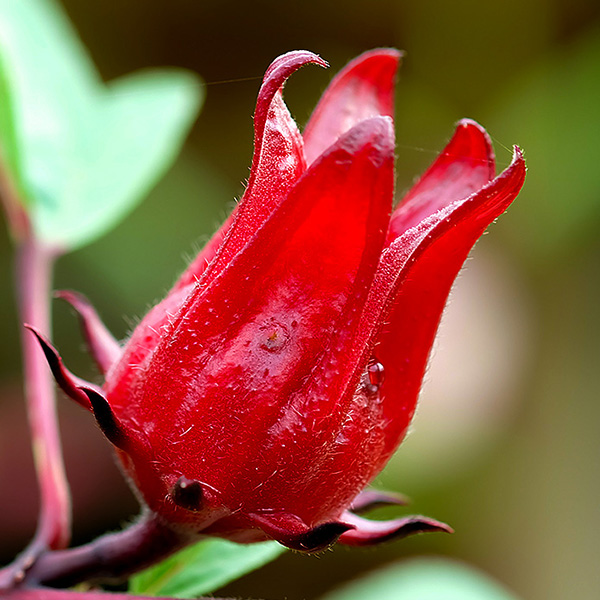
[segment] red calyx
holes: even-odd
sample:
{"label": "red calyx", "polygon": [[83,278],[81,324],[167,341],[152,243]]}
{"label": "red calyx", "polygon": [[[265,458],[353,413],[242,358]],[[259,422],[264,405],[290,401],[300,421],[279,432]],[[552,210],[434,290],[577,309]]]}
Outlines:
{"label": "red calyx", "polygon": [[38,335],[59,384],[78,402],[93,412],[147,506],[175,529],[194,535],[204,533],[247,543],[271,538],[300,551],[317,551],[336,541],[359,546],[423,531],[450,531],[444,524],[420,516],[379,523],[364,520],[355,514],[381,502],[399,503],[390,496],[360,493],[382,468],[404,436],[413,415],[427,359],[450,286],[476,240],[515,198],[524,181],[525,164],[518,148],[510,166],[495,178],[493,153],[487,133],[474,121],[462,120],[448,146],[402,202],[392,211],[394,176],[393,92],[400,52],[384,48],[359,56],[333,80],[301,136],[282,99],[285,79],[304,63],[327,64],[311,52],[292,52],[277,59],[268,70],[259,94],[255,119],[255,149],[248,188],[237,209],[180,278],[169,295],[146,316],[122,348],[111,339],[87,303],[77,296],[66,295],[81,315],[87,338],[107,379],[101,391],[69,374],[50,344]]}

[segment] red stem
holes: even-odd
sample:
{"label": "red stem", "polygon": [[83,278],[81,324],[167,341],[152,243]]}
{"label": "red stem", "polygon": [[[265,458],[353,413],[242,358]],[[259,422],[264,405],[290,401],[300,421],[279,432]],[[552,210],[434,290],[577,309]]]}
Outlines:
{"label": "red stem", "polygon": [[[31,333],[23,328],[22,337],[25,389],[32,440],[34,458],[40,490],[40,506],[38,526],[35,537],[25,554],[35,556],[47,549],[59,549],[67,547],[70,539],[71,521],[70,497],[63,462],[56,410],[55,387],[42,352]],[[26,236],[17,247],[16,268],[19,314],[21,322],[33,325],[49,336],[50,330],[50,290],[55,254],[34,240],[32,236]]]}
{"label": "red stem", "polygon": [[24,585],[31,586],[41,585],[51,587],[66,588],[85,582],[94,584],[123,582],[131,575],[160,561],[186,546],[194,540],[173,530],[167,526],[154,514],[146,509],[137,521],[121,531],[105,535],[87,544],[74,548],[46,553],[40,557],[27,573]]}

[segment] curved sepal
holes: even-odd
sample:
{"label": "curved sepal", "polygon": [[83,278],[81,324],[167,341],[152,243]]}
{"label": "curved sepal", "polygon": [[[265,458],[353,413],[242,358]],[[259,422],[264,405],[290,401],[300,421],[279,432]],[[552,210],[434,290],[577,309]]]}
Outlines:
{"label": "curved sepal", "polygon": [[[273,61],[266,72],[258,95],[254,118],[255,134],[260,142],[268,123],[273,100],[281,91],[286,80],[301,67],[307,64],[316,64],[325,68],[329,66],[327,62],[317,55],[309,51],[292,51],[280,56]],[[252,166],[254,171],[259,165],[261,149],[259,144],[255,149]]]}
{"label": "curved sepal", "polygon": [[317,552],[328,548],[338,540],[340,536],[353,529],[354,525],[337,521],[326,522],[314,527],[307,526],[299,517],[286,513],[271,513],[267,514],[256,514],[250,515],[251,521],[267,535],[288,548],[299,551],[309,553]]}
{"label": "curved sepal", "polygon": [[463,119],[457,124],[454,134],[442,152],[401,201],[391,217],[386,246],[408,229],[418,224],[429,216],[453,202],[465,199],[477,192],[495,177],[495,159],[491,140],[483,127],[471,119]]}
{"label": "curved sepal", "polygon": [[326,68],[328,64],[316,54],[306,51],[293,51],[279,57],[269,66],[258,94],[254,118],[254,150],[248,186],[241,200],[234,211],[190,265],[175,285],[174,291],[198,281],[204,275],[204,282],[211,280],[243,247],[287,195],[306,168],[302,137],[283,100],[283,87],[287,79],[302,66],[313,63]]}
{"label": "curved sepal", "polygon": [[96,390],[89,387],[81,387],[80,389],[86,396],[89,400],[96,421],[101,430],[109,441],[116,447],[126,452],[131,449],[131,443],[128,435],[125,429],[116,416],[103,394]]}
{"label": "curved sepal", "polygon": [[349,63],[330,83],[314,111],[303,133],[305,158],[309,165],[343,134],[359,122],[373,117],[382,116],[394,117],[394,95],[396,75],[402,53],[397,50],[386,48],[368,51]]}
{"label": "curved sepal", "polygon": [[346,523],[354,527],[340,536],[339,543],[350,546],[369,546],[392,540],[401,539],[410,535],[428,532],[440,532],[453,533],[453,529],[444,523],[424,516],[413,516],[385,521],[371,521],[345,511],[342,519]]}
{"label": "curved sepal", "polygon": [[401,494],[390,492],[385,492],[374,490],[363,490],[354,500],[350,506],[349,510],[355,514],[362,514],[377,508],[389,506],[404,506],[409,504],[409,499],[405,496]]}
{"label": "curved sepal", "polygon": [[101,372],[105,375],[109,369],[119,358],[122,351],[118,342],[112,335],[102,322],[96,311],[87,298],[82,294],[72,291],[62,290],[55,292],[55,297],[62,299],[69,303],[77,313],[80,319],[86,341],[91,354],[98,366]]}
{"label": "curved sepal", "polygon": [[[412,417],[430,351],[441,315],[453,282],[473,246],[491,222],[505,211],[518,194],[524,182],[526,170],[522,152],[516,146],[512,162],[500,175],[467,198],[447,198],[448,204],[422,220],[418,225],[409,229],[392,241],[383,253],[363,316],[363,327],[372,331],[371,349],[376,347],[377,358],[386,368],[386,376],[381,388],[384,399],[382,419],[390,425],[384,431],[386,448],[373,472],[378,471],[397,447],[405,433]],[[373,323],[386,322],[382,330],[373,329]],[[410,361],[397,360],[400,357],[411,357]]]}
{"label": "curved sepal", "polygon": [[[393,188],[393,131],[389,117],[380,117],[359,123],[310,167],[290,195],[241,252],[206,289],[197,285],[172,323],[163,333],[149,360],[136,371],[126,367],[135,362],[126,353],[121,361],[130,377],[125,386],[114,375],[105,388],[112,405],[121,417],[143,402],[144,419],[155,422],[153,452],[166,456],[184,473],[225,492],[231,505],[244,501],[257,485],[250,478],[232,479],[232,473],[257,462],[256,478],[267,478],[260,494],[274,494],[273,503],[279,502],[281,474],[271,477],[273,463],[289,460],[289,445],[298,444],[299,435],[308,449],[288,467],[299,475],[293,477],[301,486],[311,471],[304,462],[323,457],[324,438],[335,434],[322,425],[324,418],[344,420],[332,386],[343,387],[345,383],[337,376],[347,359],[346,337],[357,327],[381,251],[391,204]],[[187,420],[192,410],[194,426],[175,450],[166,436],[175,423]],[[200,462],[190,471],[184,448],[191,454],[201,444],[205,465],[213,460],[228,466],[206,472]],[[191,405],[176,400],[189,394],[192,372],[194,389],[202,389]],[[131,392],[143,378],[144,397],[133,401]],[[260,447],[269,453],[271,462],[255,460]],[[301,505],[302,499],[290,493],[288,502]],[[273,423],[267,436],[264,423]],[[282,507],[297,514],[294,505]],[[340,362],[335,369],[330,365],[334,358]]]}
{"label": "curved sepal", "polygon": [[[354,464],[365,467],[359,471],[365,486],[383,467],[403,438],[413,416],[427,361],[440,317],[452,284],[473,245],[491,222],[503,212],[516,197],[524,182],[525,164],[521,151],[516,147],[511,165],[495,179],[467,198],[447,198],[448,204],[399,236],[384,250],[354,339],[343,343],[346,354],[343,365],[359,364],[353,377],[347,377],[346,397],[350,399],[347,406],[352,408],[352,417],[346,419],[342,437],[344,451],[332,452],[333,457],[318,467],[312,463],[310,468],[321,468],[324,479],[337,491],[348,489],[347,456],[353,457]],[[363,367],[372,359],[382,365],[385,375],[377,385],[377,402],[364,393],[370,389],[368,374]],[[351,362],[348,354],[362,352],[363,356]]]}
{"label": "curved sepal", "polygon": [[56,382],[66,395],[88,410],[92,409],[88,396],[82,391],[82,387],[86,387],[91,389],[95,389],[95,385],[76,376],[66,368],[58,352],[50,342],[41,333],[38,329],[30,325],[26,324],[24,326],[34,334],[41,347]]}

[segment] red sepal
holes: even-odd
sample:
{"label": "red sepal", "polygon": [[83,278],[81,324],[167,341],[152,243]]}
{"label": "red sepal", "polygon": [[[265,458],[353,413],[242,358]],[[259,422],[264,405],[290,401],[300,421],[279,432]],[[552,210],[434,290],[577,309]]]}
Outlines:
{"label": "red sepal", "polygon": [[55,292],[55,297],[62,299],[69,303],[79,315],[88,347],[101,372],[105,375],[113,364],[118,360],[121,354],[122,350],[119,344],[102,322],[94,308],[85,296],[81,293],[65,290]]}
{"label": "red sepal", "polygon": [[[477,193],[467,199],[457,201],[431,215],[399,237],[383,252],[362,318],[361,325],[352,341],[346,341],[346,357],[342,367],[351,368],[355,364],[360,366],[351,377],[337,372],[339,380],[348,382],[345,393],[340,392],[338,405],[346,416],[326,459],[314,463],[314,468],[336,493],[324,501],[332,501],[329,510],[334,511],[335,501],[350,503],[357,490],[368,484],[383,467],[404,436],[413,415],[427,360],[441,314],[453,281],[473,245],[490,223],[505,210],[514,199],[522,186],[525,174],[525,166],[520,150],[516,149],[513,162],[509,168]],[[365,369],[371,358],[384,366],[385,375],[378,386],[371,386]],[[362,358],[353,355],[362,353]]]}
{"label": "red sepal", "polygon": [[138,375],[137,370],[143,369],[159,342],[173,322],[194,286],[190,285],[171,293],[162,301],[150,310],[135,329],[131,337],[123,347],[120,360],[114,365],[109,376],[108,380],[118,380],[121,386],[125,386]]}
{"label": "red sepal", "polygon": [[[278,57],[270,66],[266,73],[258,96],[254,119],[254,152],[248,186],[239,204],[223,225],[202,250],[175,285],[174,291],[200,280],[204,274],[204,283],[210,281],[244,246],[286,196],[305,170],[306,166],[301,135],[284,102],[282,94],[285,81],[300,67],[311,63],[326,67],[327,63],[315,54],[305,51],[293,51]],[[207,272],[209,264],[211,275]]]}
{"label": "red sepal", "polygon": [[364,53],[352,61],[334,77],[322,96],[305,129],[303,135],[306,160],[310,164],[340,137],[344,133],[363,120],[378,116],[394,116],[394,94],[396,75],[402,53],[394,49],[376,49]]}
{"label": "red sepal", "polygon": [[66,368],[58,352],[45,336],[36,328],[30,325],[27,324],[23,325],[34,334],[44,354],[56,382],[66,395],[88,410],[92,409],[88,396],[82,391],[81,387],[87,387],[91,389],[97,389],[95,385],[76,376]]}
{"label": "red sepal", "polygon": [[495,177],[495,164],[493,148],[487,132],[477,123],[469,119],[463,119],[458,124],[453,137],[434,162],[403,199],[392,215],[388,232],[387,245],[397,237],[435,212],[453,202],[467,198],[480,189]]}
{"label": "red sepal", "polygon": [[285,546],[294,550],[310,553],[321,551],[327,548],[336,542],[340,536],[353,529],[354,525],[337,521],[325,522],[313,527],[309,527],[299,517],[285,513],[267,513],[265,514],[250,514],[250,521],[270,537]]}
{"label": "red sepal", "polygon": [[453,282],[472,247],[492,221],[505,211],[517,195],[523,185],[526,169],[521,151],[515,147],[513,161],[506,170],[476,193],[465,199],[454,201],[447,197],[448,204],[396,238],[383,253],[364,315],[364,330],[371,328],[373,323],[385,323],[372,342],[373,353],[385,367],[385,379],[380,390],[383,398],[381,419],[385,424],[385,449],[373,471],[377,473],[401,441],[413,415],[427,360],[442,312]]}
{"label": "red sepal", "polygon": [[[304,444],[316,445],[312,429],[321,430],[321,419],[334,411],[337,398],[329,386],[333,355],[341,359],[346,347],[344,341],[358,322],[380,254],[389,217],[393,180],[393,131],[389,119],[382,117],[365,121],[346,134],[310,168],[274,215],[208,288],[196,287],[171,325],[167,326],[149,360],[133,366],[129,352],[137,351],[133,339],[106,386],[108,400],[120,419],[136,430],[140,423],[152,423],[152,447],[159,463],[209,485],[221,493],[227,505],[264,505],[258,498],[265,493],[279,497],[279,478],[257,485],[269,476],[278,460],[279,449],[269,450],[269,462],[262,461],[259,448],[274,443],[278,435],[271,427],[302,438]],[[299,415],[312,415],[311,424],[293,421]],[[253,477],[233,475],[239,470],[247,473],[252,463]],[[303,504],[303,500],[287,492],[290,502]],[[303,402],[321,403],[304,412]],[[124,383],[116,377],[121,372],[127,379]],[[304,434],[293,430],[304,426]]]}
{"label": "red sepal", "polygon": [[339,543],[349,546],[369,546],[388,541],[401,539],[410,535],[428,532],[440,532],[453,533],[453,529],[444,523],[424,516],[413,516],[384,521],[374,521],[363,518],[349,512],[345,512],[342,517],[342,521],[354,527],[340,536]]}

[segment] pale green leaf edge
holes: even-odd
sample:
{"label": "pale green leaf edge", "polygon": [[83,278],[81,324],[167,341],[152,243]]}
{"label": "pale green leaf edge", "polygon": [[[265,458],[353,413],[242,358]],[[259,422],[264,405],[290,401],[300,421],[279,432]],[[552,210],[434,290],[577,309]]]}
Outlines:
{"label": "pale green leaf edge", "polygon": [[[171,166],[179,152],[203,99],[199,79],[192,74],[181,70],[163,70],[129,75],[107,85],[103,84],[87,51],[59,2],[55,0],[0,0],[0,30],[3,38],[0,55],[5,62],[5,82],[11,85],[12,106],[11,127],[3,131],[10,172],[21,202],[29,205],[36,235],[46,245],[65,251],[79,247],[97,238],[119,222],[152,188]],[[162,115],[157,110],[147,127],[159,131],[154,140],[147,134],[148,141],[161,151],[145,152],[149,164],[136,163],[137,155],[128,160],[136,167],[130,179],[122,181],[123,189],[118,190],[116,181],[106,196],[90,210],[90,203],[84,203],[99,187],[97,183],[110,180],[112,173],[93,173],[97,158],[92,149],[120,143],[116,134],[106,143],[100,136],[104,129],[101,117],[110,101],[113,90],[129,85],[129,92],[135,94],[136,83],[141,91],[152,92],[152,85],[166,101],[170,98],[177,111],[176,118],[165,101],[166,125],[160,122]],[[37,122],[42,116],[43,123],[53,123],[54,129],[40,128]],[[163,88],[167,79],[173,87],[167,94]],[[87,179],[92,188],[83,187]],[[35,137],[30,140],[27,131]]]}
{"label": "pale green leaf edge", "polygon": [[21,153],[14,109],[14,96],[12,88],[12,83],[5,68],[0,48],[0,159],[2,163],[1,168],[15,190],[15,198],[24,206],[28,206],[28,195],[25,191]]}
{"label": "pale green leaf edge", "polygon": [[133,577],[130,581],[129,592],[140,595],[165,596],[180,598],[194,598],[214,591],[252,571],[261,567],[280,556],[286,549],[275,542],[264,542],[255,544],[243,545],[219,539],[207,539],[183,550],[159,564]]}
{"label": "pale green leaf edge", "polygon": [[380,600],[517,600],[518,598],[482,571],[459,561],[442,558],[419,558],[393,564],[365,576],[325,595],[321,600],[363,600],[373,598]]}
{"label": "pale green leaf edge", "polygon": [[[144,104],[154,103],[156,108],[139,134],[144,137],[147,150],[143,157],[137,151],[125,160],[131,165],[130,177],[119,180],[114,178],[114,173],[99,170],[102,165],[101,161],[94,161],[95,170],[82,181],[78,181],[81,187],[72,199],[77,204],[69,206],[68,198],[64,200],[62,209],[56,215],[46,214],[42,208],[33,214],[37,236],[49,246],[71,251],[89,243],[100,237],[114,227],[138,205],[166,173],[176,160],[205,98],[200,78],[195,74],[184,69],[164,68],[134,72],[111,82],[105,87],[106,93],[102,99],[105,103],[120,94],[127,94],[131,99],[139,98],[140,111]],[[127,144],[118,138],[118,131],[112,137],[109,130],[101,129],[97,143],[99,149],[110,143],[122,151]],[[98,195],[101,184],[109,188],[104,196]],[[117,181],[121,183],[119,189],[110,189]]]}
{"label": "pale green leaf edge", "polygon": [[[12,107],[13,130],[19,154],[19,170],[15,184],[19,193],[21,202],[32,206],[37,200],[37,181],[32,175],[39,151],[30,145],[30,136],[34,137],[35,145],[47,140],[49,128],[56,129],[52,135],[68,146],[70,135],[63,128],[65,115],[80,115],[79,105],[82,95],[99,86],[100,79],[86,50],[59,3],[55,0],[0,0],[0,57],[5,77],[10,84]],[[51,170],[58,166],[51,160],[57,153],[55,146],[47,163]],[[61,169],[56,169],[56,178],[60,181],[62,177]]]}

